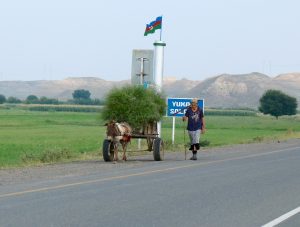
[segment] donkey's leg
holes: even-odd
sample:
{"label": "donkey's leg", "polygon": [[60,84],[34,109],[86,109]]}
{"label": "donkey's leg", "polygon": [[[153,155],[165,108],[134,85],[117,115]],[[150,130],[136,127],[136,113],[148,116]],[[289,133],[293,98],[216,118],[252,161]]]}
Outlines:
{"label": "donkey's leg", "polygon": [[122,145],[123,151],[123,155],[122,159],[125,161],[127,161],[126,152],[127,146],[127,142],[123,142]]}
{"label": "donkey's leg", "polygon": [[114,161],[118,161],[118,145],[116,142],[114,145]]}

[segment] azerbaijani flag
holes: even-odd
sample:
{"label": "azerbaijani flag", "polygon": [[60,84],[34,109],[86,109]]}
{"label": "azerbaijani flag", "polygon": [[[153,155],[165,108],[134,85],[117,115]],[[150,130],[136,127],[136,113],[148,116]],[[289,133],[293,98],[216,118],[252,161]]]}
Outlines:
{"label": "azerbaijani flag", "polygon": [[146,25],[146,27],[145,31],[144,36],[146,36],[151,33],[153,33],[156,31],[154,30],[161,29],[162,27],[162,16],[158,17],[157,17],[155,21],[153,21],[150,23]]}

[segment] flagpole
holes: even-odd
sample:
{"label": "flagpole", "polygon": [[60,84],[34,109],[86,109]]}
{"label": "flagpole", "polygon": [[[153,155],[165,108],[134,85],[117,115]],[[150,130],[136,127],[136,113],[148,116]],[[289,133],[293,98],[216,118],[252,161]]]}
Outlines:
{"label": "flagpole", "polygon": [[161,36],[162,38],[162,27],[160,30],[160,41],[162,41]]}
{"label": "flagpole", "polygon": [[[160,36],[160,41],[162,41],[162,37],[161,39],[162,35],[162,21],[161,23]],[[161,19],[163,16],[164,15],[161,15]]]}

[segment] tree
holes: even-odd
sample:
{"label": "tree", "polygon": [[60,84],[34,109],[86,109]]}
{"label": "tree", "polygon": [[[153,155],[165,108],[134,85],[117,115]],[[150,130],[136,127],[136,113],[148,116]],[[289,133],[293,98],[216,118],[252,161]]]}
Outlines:
{"label": "tree", "polygon": [[259,101],[260,101],[259,111],[265,114],[269,114],[276,117],[278,119],[279,116],[286,115],[295,115],[296,113],[297,106],[297,102],[296,98],[289,96],[278,90],[267,90],[262,97],[261,97]]}
{"label": "tree", "polygon": [[40,96],[39,103],[42,104],[59,104],[58,99],[48,98],[44,96],[42,96],[41,98]]}
{"label": "tree", "polygon": [[6,102],[6,97],[4,95],[0,94],[0,104],[4,104],[2,103]]}
{"label": "tree", "polygon": [[73,99],[83,99],[87,100],[85,99],[90,99],[90,97],[91,93],[87,90],[81,89],[77,90],[75,90],[72,95],[73,97]]}
{"label": "tree", "polygon": [[134,129],[140,129],[150,123],[153,123],[160,120],[165,113],[166,104],[163,96],[152,89],[145,89],[141,86],[124,86],[126,87],[112,89],[107,95],[102,113],[103,119],[107,121],[114,120],[120,122],[126,122],[130,124]]}
{"label": "tree", "polygon": [[25,103],[26,102],[28,104],[35,104],[39,102],[39,100],[37,96],[33,95],[29,95],[26,99]]}
{"label": "tree", "polygon": [[15,97],[10,96],[10,97],[7,98],[7,103],[20,103],[23,102],[19,99]]}

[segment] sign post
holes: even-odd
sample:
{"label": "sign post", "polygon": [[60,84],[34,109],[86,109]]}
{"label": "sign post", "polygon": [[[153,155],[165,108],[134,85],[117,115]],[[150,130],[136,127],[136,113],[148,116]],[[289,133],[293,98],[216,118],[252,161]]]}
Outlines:
{"label": "sign post", "polygon": [[134,85],[152,84],[154,84],[153,67],[154,51],[152,50],[135,49],[132,53],[132,58],[131,79],[131,84]]}

